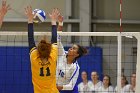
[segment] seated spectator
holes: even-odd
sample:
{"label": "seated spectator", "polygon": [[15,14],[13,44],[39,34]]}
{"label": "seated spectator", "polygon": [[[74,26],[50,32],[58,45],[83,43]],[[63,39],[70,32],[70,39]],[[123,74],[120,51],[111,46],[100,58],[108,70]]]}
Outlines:
{"label": "seated spectator", "polygon": [[111,80],[110,76],[106,75],[104,75],[103,80],[103,84],[99,89],[98,87],[98,92],[96,93],[114,93],[113,87],[111,86],[112,84],[111,85]]}
{"label": "seated spectator", "polygon": [[92,81],[88,81],[88,76],[86,71],[83,71],[81,74],[82,82],[78,85],[78,89],[79,93],[89,93],[89,82],[90,82]]}
{"label": "seated spectator", "polygon": [[96,92],[101,85],[102,87],[102,81],[99,80],[99,76],[97,72],[93,71],[91,74],[91,76],[92,82],[89,83],[90,87],[90,89],[91,93],[96,93]]}
{"label": "seated spectator", "polygon": [[[121,80],[121,93],[128,93],[126,92],[128,89],[129,88],[125,85],[128,85],[128,80],[127,82],[126,76],[122,75]],[[115,93],[119,93],[117,91],[117,87],[116,85],[115,92]]]}
{"label": "seated spectator", "polygon": [[128,89],[126,91],[129,93],[135,93],[136,87],[136,73],[132,73],[131,78],[131,83],[126,86]]}

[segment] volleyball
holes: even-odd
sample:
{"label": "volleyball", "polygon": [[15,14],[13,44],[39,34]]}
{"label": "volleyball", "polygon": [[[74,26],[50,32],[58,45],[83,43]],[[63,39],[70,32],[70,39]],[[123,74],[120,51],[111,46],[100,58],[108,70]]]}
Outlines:
{"label": "volleyball", "polygon": [[[46,13],[43,10],[40,9],[36,9],[33,11],[33,14],[35,14],[34,18],[33,18],[34,23],[41,23],[44,22],[46,20]],[[35,14],[36,13],[36,14]]]}

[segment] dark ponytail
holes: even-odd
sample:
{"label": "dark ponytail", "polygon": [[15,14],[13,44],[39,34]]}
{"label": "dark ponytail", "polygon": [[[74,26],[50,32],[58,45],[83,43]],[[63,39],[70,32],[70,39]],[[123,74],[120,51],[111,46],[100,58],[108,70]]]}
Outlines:
{"label": "dark ponytail", "polygon": [[125,81],[125,85],[129,84],[127,80],[125,75],[122,75],[122,77]]}
{"label": "dark ponytail", "polygon": [[85,56],[88,52],[87,49],[79,45],[77,45],[78,47],[78,52],[79,56],[75,58],[77,59],[83,56],[84,54]]}

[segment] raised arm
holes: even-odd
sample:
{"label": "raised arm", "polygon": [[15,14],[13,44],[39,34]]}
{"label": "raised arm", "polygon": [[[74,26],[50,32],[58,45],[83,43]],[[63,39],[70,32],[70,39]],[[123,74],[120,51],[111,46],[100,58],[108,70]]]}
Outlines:
{"label": "raised arm", "polygon": [[0,28],[1,28],[3,21],[4,17],[8,11],[8,10],[12,9],[9,7],[11,6],[6,4],[6,0],[2,0],[2,7],[0,9]]}
{"label": "raised arm", "polygon": [[[61,41],[61,36],[58,35],[57,39],[59,52],[58,53],[59,56],[63,56],[65,53],[65,51]],[[60,15],[58,17],[58,29],[57,27],[58,31],[58,32],[62,32],[63,28],[63,17],[64,16]]]}
{"label": "raised arm", "polygon": [[57,44],[57,30],[56,23],[55,25],[53,21],[52,24],[52,34],[51,43],[53,44]]}
{"label": "raised arm", "polygon": [[33,22],[33,18],[35,14],[32,14],[32,10],[31,6],[27,6],[25,9],[25,13],[28,18],[28,40],[30,53],[34,47],[37,47],[35,46],[34,35]]}
{"label": "raised arm", "polygon": [[55,10],[54,8],[50,14],[49,12],[49,16],[51,20],[52,28],[52,33],[51,42],[52,44],[56,44],[57,42],[57,30],[56,23],[57,19],[60,14],[57,8],[55,8]]}

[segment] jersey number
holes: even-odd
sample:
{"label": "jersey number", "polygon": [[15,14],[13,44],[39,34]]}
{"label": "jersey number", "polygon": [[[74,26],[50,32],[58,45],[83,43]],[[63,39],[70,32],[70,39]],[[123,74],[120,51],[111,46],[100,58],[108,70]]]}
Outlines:
{"label": "jersey number", "polygon": [[[48,66],[46,69],[47,73],[46,71],[46,76],[50,76],[50,70]],[[40,76],[44,76],[43,70],[44,70],[43,66],[41,69],[40,67]]]}
{"label": "jersey number", "polygon": [[59,75],[62,77],[64,77],[64,72],[61,70],[60,69]]}

